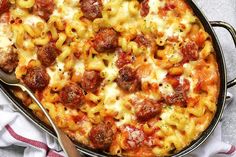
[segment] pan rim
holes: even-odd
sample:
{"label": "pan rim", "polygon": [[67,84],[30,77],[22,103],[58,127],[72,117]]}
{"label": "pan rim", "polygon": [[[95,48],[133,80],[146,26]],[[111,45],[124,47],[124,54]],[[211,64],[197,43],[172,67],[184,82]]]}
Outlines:
{"label": "pan rim", "polygon": [[[227,74],[225,58],[224,59],[223,51],[218,38],[214,30],[210,24],[209,21],[202,11],[193,0],[185,0],[189,5],[194,12],[197,17],[199,18],[205,29],[210,35],[214,44],[214,48],[216,52],[217,58],[218,67],[220,71],[220,83],[221,81],[219,96],[218,95],[217,111],[218,111],[215,115],[212,121],[206,130],[194,141],[185,148],[178,153],[172,156],[175,157],[181,157],[186,155],[197,149],[197,148],[205,142],[214,131],[220,120],[223,114],[225,104],[227,89]],[[15,97],[5,85],[1,84],[0,83],[0,88],[2,92],[18,110],[32,122],[44,131],[56,138],[56,137],[53,131],[47,126],[42,122],[36,119],[36,117],[33,117],[29,110],[27,110],[25,106]],[[87,148],[86,147],[75,144],[78,149],[79,150],[83,153],[90,156],[94,157],[98,156],[99,157],[103,157],[107,156],[106,154],[94,151]]]}

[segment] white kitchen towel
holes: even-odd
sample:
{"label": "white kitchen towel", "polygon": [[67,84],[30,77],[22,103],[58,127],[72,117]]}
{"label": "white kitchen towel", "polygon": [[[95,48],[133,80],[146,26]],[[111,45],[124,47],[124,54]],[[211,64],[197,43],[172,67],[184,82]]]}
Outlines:
{"label": "white kitchen towel", "polygon": [[20,113],[14,110],[14,108],[5,96],[0,91],[0,147],[6,147],[12,145],[22,146],[27,148],[24,151],[24,157],[64,157],[64,153],[61,150],[56,140],[40,129],[34,124],[26,118]]}
{"label": "white kitchen towel", "polygon": [[[11,104],[0,91],[0,147],[6,147],[12,145],[16,145],[26,147],[24,153],[24,157],[63,157],[64,155],[59,146],[56,140],[40,129],[30,121],[21,114],[19,112],[15,111]],[[200,147],[189,155],[186,156],[190,157],[231,157],[236,156],[236,147],[232,145],[224,143],[221,138],[221,122],[209,139]],[[228,93],[229,98],[227,104],[229,104],[232,100],[233,96]]]}

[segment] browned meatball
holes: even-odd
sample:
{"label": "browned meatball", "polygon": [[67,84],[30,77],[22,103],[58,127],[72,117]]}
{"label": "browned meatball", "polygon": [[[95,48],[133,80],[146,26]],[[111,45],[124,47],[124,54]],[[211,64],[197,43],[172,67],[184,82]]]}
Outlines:
{"label": "browned meatball", "polygon": [[145,99],[145,100],[137,104],[136,112],[136,116],[139,121],[146,121],[150,119],[155,117],[161,113],[162,108],[162,104],[154,101],[152,100]]}
{"label": "browned meatball", "polygon": [[82,0],[80,1],[81,7],[81,9],[84,15],[84,17],[86,17],[88,19],[93,21],[93,20],[97,18],[101,18],[102,16],[102,4],[101,0]]}
{"label": "browned meatball", "polygon": [[79,87],[80,86],[74,83],[73,83],[66,85],[61,91],[60,93],[60,97],[63,104],[68,107],[77,109],[78,108],[84,103],[84,95],[83,90]]}
{"label": "browned meatball", "polygon": [[0,68],[4,71],[8,73],[10,73],[17,67],[18,63],[18,54],[15,52],[14,52],[12,47],[9,47],[5,49],[1,49],[0,47]]}
{"label": "browned meatball", "polygon": [[32,68],[28,68],[27,71],[26,75],[23,78],[24,83],[31,89],[35,91],[36,90],[42,90],[49,84],[50,78],[48,74],[45,69],[46,68],[38,67],[30,67]]}
{"label": "browned meatball", "polygon": [[0,0],[0,15],[3,14],[3,13],[8,11],[10,7],[10,5],[9,0]]}
{"label": "browned meatball", "polygon": [[156,53],[157,49],[156,40],[155,42],[155,37],[151,35],[147,35],[145,36],[142,34],[138,34],[134,40],[139,46],[145,47],[149,47],[152,53]]}
{"label": "browned meatball", "polygon": [[81,83],[82,88],[86,91],[93,92],[97,91],[97,90],[101,84],[102,80],[103,80],[100,75],[100,72],[99,71],[95,71],[91,70],[92,71],[85,71],[83,75],[83,77]]}
{"label": "browned meatball", "polygon": [[48,45],[38,48],[37,55],[38,58],[42,64],[43,65],[47,67],[51,65],[55,62],[55,60],[58,55],[57,50],[53,44],[48,44]]}
{"label": "browned meatball", "polygon": [[150,45],[150,41],[143,35],[141,33],[139,36],[138,34],[134,40],[137,44],[138,43],[139,46],[143,46],[148,47]]}
{"label": "browned meatball", "polygon": [[174,89],[175,92],[171,95],[168,95],[165,99],[166,103],[170,105],[173,105],[174,104],[182,107],[186,107],[187,103],[187,97],[188,99],[187,92],[189,91],[190,87],[190,82],[186,79],[184,79],[183,84],[180,84],[176,87]]}
{"label": "browned meatball", "polygon": [[140,89],[140,83],[141,85],[139,78],[137,76],[136,71],[135,71],[131,68],[127,66],[123,67],[119,72],[119,75],[117,79],[116,80],[119,87],[126,91],[130,92],[134,92]]}
{"label": "browned meatball", "polygon": [[33,10],[34,13],[40,17],[47,21],[52,13],[53,13],[55,5],[54,2],[54,0],[35,0],[35,4]]}
{"label": "browned meatball", "polygon": [[191,41],[186,43],[182,46],[181,51],[183,55],[183,62],[186,63],[184,62],[194,61],[198,59],[199,57],[198,47],[196,43]]}
{"label": "browned meatball", "polygon": [[116,62],[116,66],[119,68],[121,68],[128,64],[132,63],[135,59],[135,57],[130,53],[124,52],[120,49],[117,50],[118,54],[118,58]]}
{"label": "browned meatball", "polygon": [[109,148],[112,142],[114,133],[113,132],[110,125],[109,124],[105,124],[101,123],[103,124],[99,124],[95,126],[93,126],[89,134],[89,138],[96,150],[97,149],[105,149],[105,150]]}
{"label": "browned meatball", "polygon": [[95,50],[100,53],[114,50],[118,45],[118,34],[114,29],[110,28],[104,28],[106,29],[101,29],[96,35],[93,41],[93,45]]}
{"label": "browned meatball", "polygon": [[146,17],[149,13],[150,7],[148,3],[149,3],[149,0],[141,0],[143,1],[138,0],[141,2],[141,7],[140,12],[141,16]]}

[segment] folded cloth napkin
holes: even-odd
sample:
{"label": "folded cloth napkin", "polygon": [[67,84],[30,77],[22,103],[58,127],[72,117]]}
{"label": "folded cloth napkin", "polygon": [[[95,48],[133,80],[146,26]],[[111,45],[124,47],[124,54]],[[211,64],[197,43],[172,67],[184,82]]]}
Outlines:
{"label": "folded cloth napkin", "polygon": [[[16,111],[9,101],[5,97],[0,91],[0,116],[1,114],[0,123],[0,147],[7,147],[12,145],[16,145],[26,147],[24,151],[24,157],[63,157],[65,156],[61,150],[56,140],[40,129],[30,121],[23,116],[23,115]],[[221,135],[221,123],[219,123],[218,127],[208,140],[200,147],[189,155],[189,157],[231,157],[236,156],[236,147],[232,145],[222,142]],[[227,94],[229,98],[227,104],[231,102],[233,98],[231,94]]]}
{"label": "folded cloth napkin", "polygon": [[0,116],[1,114],[0,123],[0,147],[9,147],[7,146],[15,145],[25,147],[24,153],[23,157],[63,157],[65,156],[55,139],[40,129],[20,113],[15,110],[15,109],[5,96],[0,91]]}

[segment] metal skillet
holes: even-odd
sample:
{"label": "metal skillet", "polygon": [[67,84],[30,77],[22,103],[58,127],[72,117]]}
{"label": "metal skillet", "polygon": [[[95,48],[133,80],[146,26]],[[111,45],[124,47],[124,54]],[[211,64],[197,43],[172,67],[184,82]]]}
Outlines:
{"label": "metal skillet", "polygon": [[[227,75],[226,65],[223,52],[220,44],[216,34],[213,29],[214,26],[225,28],[230,32],[234,40],[236,46],[236,32],[233,27],[226,23],[217,21],[218,22],[212,22],[208,21],[206,17],[199,8],[193,1],[194,0],[186,0],[186,4],[187,2],[193,10],[195,14],[200,20],[204,27],[211,37],[213,42],[216,55],[217,62],[219,66],[220,80],[220,88],[217,106],[217,110],[215,115],[211,123],[207,129],[203,132],[199,138],[192,142],[189,146],[185,148],[177,154],[173,154],[172,156],[176,157],[180,157],[184,156],[188,154],[199,147],[199,146],[205,142],[212,133],[216,127],[222,116],[225,106],[225,101],[227,92],[227,88],[233,87],[236,83],[236,79],[233,80],[229,82],[227,82]],[[55,132],[51,129],[43,122],[39,119],[26,107],[23,104],[19,99],[17,99],[7,86],[1,83],[0,82],[0,86],[2,90],[6,95],[21,112],[30,119],[36,124],[44,130],[53,136],[57,137],[56,136]],[[96,157],[104,157],[109,156],[103,152],[93,150],[79,143],[74,142],[79,150],[85,154]]]}
{"label": "metal skillet", "polygon": [[12,86],[18,87],[20,88],[30,96],[33,100],[40,108],[43,112],[46,117],[54,130],[57,136],[58,141],[65,154],[69,157],[81,157],[81,156],[73,143],[69,138],[62,130],[58,128],[51,118],[48,112],[47,111],[40,102],[34,95],[32,91],[27,87],[21,83],[20,82],[16,77],[14,72],[13,72],[10,74],[8,74],[4,72],[0,69],[0,81],[7,85]]}

